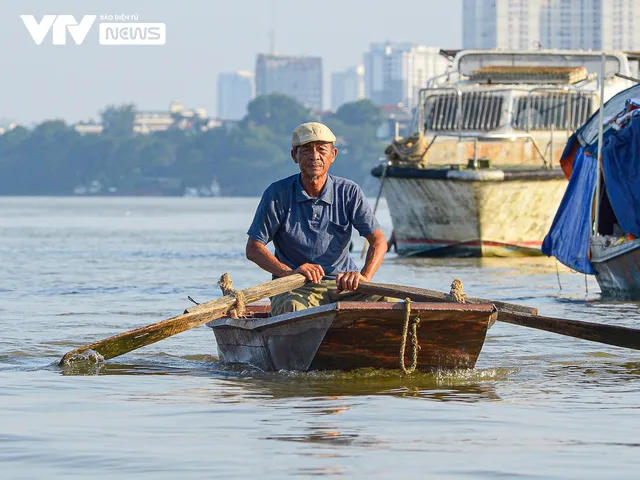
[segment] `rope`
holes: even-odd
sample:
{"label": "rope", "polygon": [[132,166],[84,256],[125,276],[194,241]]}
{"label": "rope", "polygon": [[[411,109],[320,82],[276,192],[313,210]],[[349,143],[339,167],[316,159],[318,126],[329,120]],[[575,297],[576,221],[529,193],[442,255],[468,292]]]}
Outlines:
{"label": "rope", "polygon": [[394,162],[408,161],[409,162],[422,162],[425,158],[428,148],[428,144],[421,131],[412,136],[402,138],[402,137],[394,139],[390,145],[385,149],[385,153],[389,161]]}
{"label": "rope", "polygon": [[[379,191],[377,195],[373,211],[373,215],[375,216],[378,206],[381,195],[382,195],[384,182],[389,164],[388,165],[388,161],[383,167],[380,179],[380,184]],[[368,240],[365,238],[360,258],[363,259],[368,249]]]}
{"label": "rope", "polygon": [[[417,364],[418,352],[421,348],[418,340],[417,329],[420,323],[420,318],[416,315],[413,319],[413,321],[410,320],[411,312],[411,302],[410,298],[405,298],[405,304],[406,308],[405,313],[405,318],[402,335],[402,339],[399,358],[401,370],[406,374],[411,374],[416,370]],[[404,357],[405,353],[408,333],[412,344],[412,362],[409,368],[405,367]],[[409,334],[409,326],[411,328]]]}
{"label": "rope", "polygon": [[557,258],[555,262],[557,278],[559,289],[561,292],[562,290],[562,286],[560,280],[558,262]]}
{"label": "rope", "polygon": [[233,283],[229,274],[223,274],[218,282],[218,286],[221,288],[223,295],[229,295],[234,296],[236,300],[235,304],[231,310],[230,308],[230,313],[235,313],[236,317],[241,317],[245,315],[246,302],[245,297],[243,292],[233,289]]}
{"label": "rope", "polygon": [[586,274],[584,275],[585,281],[585,296],[588,296],[588,289],[587,276]]}
{"label": "rope", "polygon": [[462,281],[459,279],[454,279],[451,285],[450,293],[447,296],[449,300],[454,301],[458,303],[466,303],[466,299],[467,295],[464,292],[464,287]]}

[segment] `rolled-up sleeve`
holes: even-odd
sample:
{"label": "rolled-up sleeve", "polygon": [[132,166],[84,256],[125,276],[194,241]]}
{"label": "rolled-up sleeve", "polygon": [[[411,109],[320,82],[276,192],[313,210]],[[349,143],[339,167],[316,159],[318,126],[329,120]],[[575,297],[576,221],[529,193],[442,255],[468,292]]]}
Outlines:
{"label": "rolled-up sleeve", "polygon": [[360,187],[356,185],[353,197],[353,202],[351,210],[352,219],[351,220],[354,227],[359,233],[361,236],[366,237],[380,228],[380,226]]}
{"label": "rolled-up sleeve", "polygon": [[263,194],[255,213],[254,218],[247,233],[253,239],[265,245],[272,241],[275,234],[280,226],[280,221],[277,206],[277,201],[274,196],[272,188],[268,188]]}

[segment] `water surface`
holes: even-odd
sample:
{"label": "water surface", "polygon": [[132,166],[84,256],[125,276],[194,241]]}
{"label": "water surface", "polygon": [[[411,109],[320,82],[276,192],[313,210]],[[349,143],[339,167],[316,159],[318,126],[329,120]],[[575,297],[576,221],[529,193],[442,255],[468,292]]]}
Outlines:
{"label": "water surface", "polygon": [[[115,198],[0,198],[0,478],[272,478],[313,476],[395,478],[569,478],[574,479],[637,478],[640,465],[640,353],[501,323],[491,329],[475,370],[412,375],[369,370],[347,373],[260,372],[245,366],[218,364],[213,336],[207,327],[197,328],[108,362],[88,368],[60,368],[55,364],[66,351],[111,335],[179,314],[188,305],[187,294],[202,302],[220,295],[215,283],[222,273],[230,272],[237,289],[265,281],[269,277],[244,258],[245,233],[259,199]],[[403,259],[390,254],[374,280],[447,291],[453,278],[461,278],[469,295],[537,306],[544,315],[640,327],[639,304],[601,299],[596,282],[556,264],[553,259]],[[384,202],[378,216],[387,235],[392,230]],[[354,256],[358,258],[363,243],[357,238]]]}

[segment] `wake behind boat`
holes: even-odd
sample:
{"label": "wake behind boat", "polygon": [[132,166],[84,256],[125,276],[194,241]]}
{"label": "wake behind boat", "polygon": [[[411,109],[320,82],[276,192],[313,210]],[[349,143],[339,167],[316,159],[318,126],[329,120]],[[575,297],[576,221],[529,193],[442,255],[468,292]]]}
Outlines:
{"label": "wake behind boat", "polygon": [[[589,118],[598,105],[600,53],[581,51],[466,51],[457,52],[450,71],[430,81],[428,87],[420,92],[413,128],[419,133],[413,137],[397,140],[387,150],[388,158],[371,173],[381,179],[381,188],[387,200],[393,224],[396,251],[401,255],[450,256],[506,256],[539,255],[542,240],[550,226],[567,184],[556,160],[568,137]],[[605,77],[605,99],[628,87],[631,83],[615,74],[630,75],[628,58],[621,52],[607,53]]]}

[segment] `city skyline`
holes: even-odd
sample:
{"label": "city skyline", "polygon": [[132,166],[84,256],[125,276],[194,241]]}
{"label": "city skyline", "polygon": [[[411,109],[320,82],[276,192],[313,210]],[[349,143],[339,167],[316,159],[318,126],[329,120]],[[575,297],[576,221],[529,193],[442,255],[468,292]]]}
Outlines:
{"label": "city skyline", "polygon": [[[217,74],[242,70],[252,71],[258,53],[268,53],[271,47],[269,31],[275,31],[275,51],[287,55],[309,55],[323,58],[324,109],[330,104],[331,73],[362,63],[362,55],[372,42],[397,41],[456,48],[461,45],[461,6],[459,0],[443,6],[434,0],[398,0],[391,9],[387,2],[376,0],[350,3],[328,0],[323,3],[326,11],[316,12],[313,6],[286,0],[220,2],[202,3],[185,10],[184,4],[158,4],[147,0],[130,3],[117,0],[109,3],[108,8],[87,6],[85,2],[70,0],[56,8],[49,2],[34,0],[27,7],[16,4],[3,4],[0,8],[0,43],[10,53],[5,60],[5,70],[12,73],[0,82],[5,92],[0,98],[0,117],[30,124],[53,118],[61,118],[71,123],[98,117],[99,111],[107,105],[133,102],[142,110],[165,109],[168,102],[176,98],[186,105],[204,108],[210,116],[217,112]],[[90,30],[82,45],[75,45],[69,36],[67,45],[51,45],[51,34],[39,45],[35,45],[20,18],[21,14],[32,14],[39,21],[44,14],[70,14],[80,20],[83,15],[136,14],[141,22],[165,22],[167,31],[167,44],[160,46],[100,46],[97,41],[97,26]],[[424,12],[423,15],[406,15],[409,11]],[[242,25],[244,33],[238,31],[237,25]],[[366,6],[366,20],[361,14]],[[430,20],[425,28],[425,18]]]}
{"label": "city skyline", "polygon": [[634,27],[640,20],[640,4],[635,0],[463,0],[463,16],[462,21],[463,35],[462,48],[494,48],[529,49],[541,46],[548,49],[631,50],[640,49],[640,32]]}

